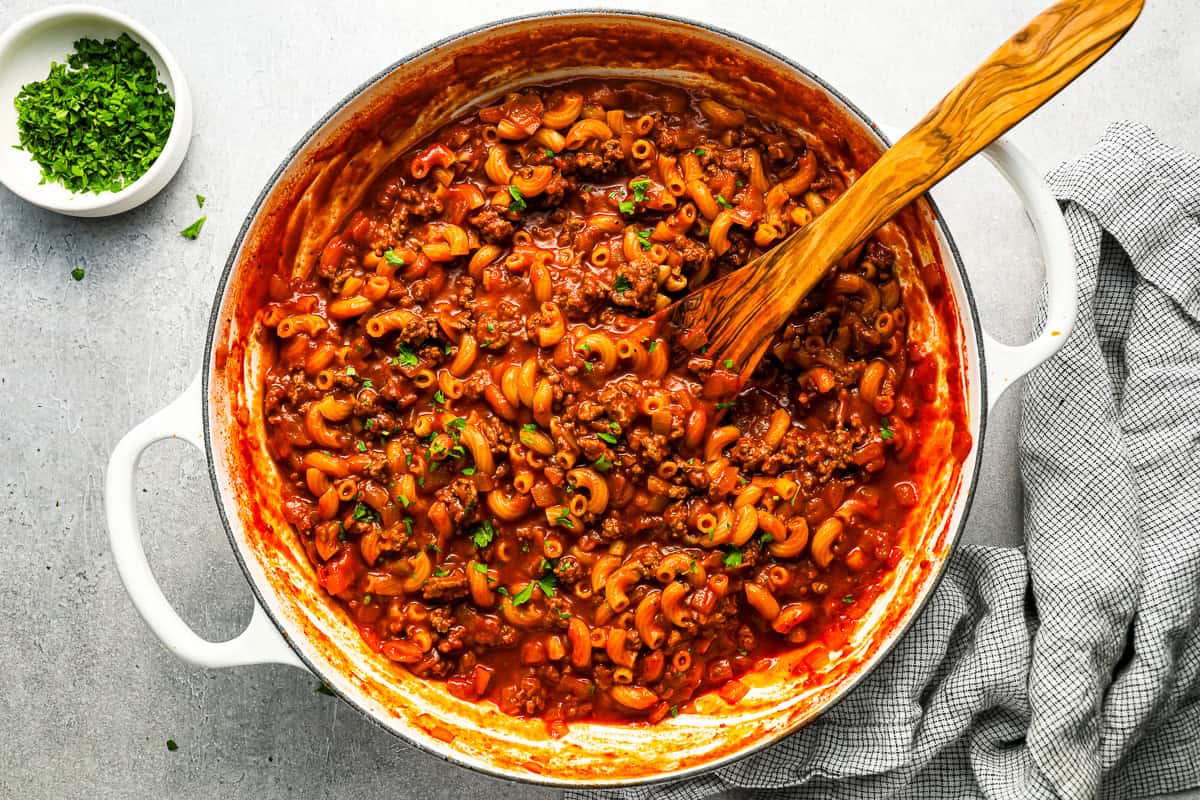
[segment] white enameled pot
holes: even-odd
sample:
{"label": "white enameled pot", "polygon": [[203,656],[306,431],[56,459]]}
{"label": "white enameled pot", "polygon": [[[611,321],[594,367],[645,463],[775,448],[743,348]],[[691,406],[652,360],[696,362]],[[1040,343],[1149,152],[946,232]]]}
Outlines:
{"label": "white enameled pot", "polygon": [[[861,146],[878,154],[888,143],[868,118],[818,77],[778,55],[732,34],[683,20],[636,13],[583,11],[509,20],[449,38],[403,60],[355,90],[314,127],[286,158],[248,215],[221,280],[211,318],[203,372],[177,400],[125,435],[112,454],[107,477],[106,508],[114,556],[133,603],[162,642],[184,660],[206,668],[278,662],[309,670],[365,715],[404,740],[455,763],[504,778],[571,787],[628,785],[674,779],[727,764],[783,738],[828,708],[882,660],[915,618],[934,588],[966,518],[978,469],[988,409],[1012,382],[1057,351],[1073,324],[1075,276],[1071,243],[1058,206],[1027,159],[1006,141],[993,144],[984,153],[1015,188],[1026,208],[1042,247],[1048,287],[1048,321],[1039,337],[1019,348],[1001,344],[981,331],[967,276],[948,232],[927,200],[918,204],[956,305],[971,449],[960,466],[942,474],[941,490],[909,516],[910,551],[854,636],[817,676],[786,659],[747,679],[752,691],[734,707],[711,695],[696,700],[697,710],[650,726],[573,723],[566,736],[552,740],[541,727],[503,714],[490,704],[460,702],[435,682],[423,681],[370,651],[339,608],[318,588],[303,550],[278,510],[279,478],[263,444],[259,377],[271,354],[258,335],[256,274],[263,259],[310,259],[351,209],[377,169],[475,101],[495,97],[513,85],[578,76],[617,75],[705,86],[728,98],[752,98],[755,112],[785,120],[798,103],[817,103],[853,128]],[[174,613],[145,560],[134,511],[134,476],[139,456],[148,445],[163,438],[182,438],[205,452],[223,523],[258,602],[247,630],[229,642],[213,643],[200,638]]]}

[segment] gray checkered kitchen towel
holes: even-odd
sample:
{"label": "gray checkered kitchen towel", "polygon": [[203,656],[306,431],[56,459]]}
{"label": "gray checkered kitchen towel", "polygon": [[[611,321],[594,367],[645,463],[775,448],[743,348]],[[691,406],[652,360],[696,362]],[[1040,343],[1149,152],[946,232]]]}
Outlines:
{"label": "gray checkered kitchen towel", "polygon": [[578,798],[697,800],[725,792],[737,797],[786,798],[1091,798],[1129,798],[1175,792],[1200,783],[1200,158],[1166,146],[1141,124],[1113,124],[1095,149],[1055,170],[1048,181],[1063,205],[1076,248],[1079,275],[1078,324],[1060,354],[1028,377],[1022,405],[1021,467],[1026,489],[1025,550],[966,546],[955,552],[941,586],[918,622],[884,663],[847,698],[817,722],[762,753],[703,777],[663,787],[567,795]]}

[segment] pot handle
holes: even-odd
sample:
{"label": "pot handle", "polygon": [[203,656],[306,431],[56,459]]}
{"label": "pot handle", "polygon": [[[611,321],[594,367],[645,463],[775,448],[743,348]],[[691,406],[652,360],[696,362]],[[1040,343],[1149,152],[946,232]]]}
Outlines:
{"label": "pot handle", "polygon": [[[981,336],[987,371],[987,409],[992,409],[1001,395],[1018,379],[1054,355],[1065,344],[1076,319],[1076,275],[1073,243],[1057,201],[1027,155],[1007,138],[1000,137],[981,152],[1017,193],[1031,221],[1042,252],[1047,293],[1047,313],[1043,328],[1032,341],[1016,346],[1001,343],[985,331]],[[885,125],[882,129],[893,139],[900,138],[905,130]]]}
{"label": "pot handle", "polygon": [[180,439],[203,451],[205,447],[201,418],[201,380],[198,374],[183,394],[173,402],[132,429],[119,441],[110,458],[106,475],[105,504],[111,547],[120,576],[133,603],[150,628],[170,651],[180,658],[195,665],[208,668],[270,663],[284,664],[305,668],[256,600],[250,622],[242,633],[229,641],[216,643],[201,638],[177,614],[163,593],[146,559],[137,522],[134,477],[142,452],[152,443],[169,438]]}
{"label": "pot handle", "polygon": [[1019,197],[1032,223],[1042,251],[1047,297],[1045,322],[1036,337],[1028,343],[1016,346],[1003,344],[984,331],[983,343],[987,369],[989,411],[1001,395],[1018,379],[1053,356],[1065,343],[1075,323],[1077,281],[1073,243],[1058,202],[1028,157],[1008,139],[1000,138],[983,150],[983,155],[1003,175]]}

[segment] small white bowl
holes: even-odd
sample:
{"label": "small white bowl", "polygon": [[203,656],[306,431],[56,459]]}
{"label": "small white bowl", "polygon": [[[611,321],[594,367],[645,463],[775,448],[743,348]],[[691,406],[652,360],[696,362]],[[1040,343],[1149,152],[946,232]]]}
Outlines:
{"label": "small white bowl", "polygon": [[[50,7],[19,20],[0,35],[0,182],[26,201],[56,212],[77,217],[103,217],[128,211],[152,198],[169,182],[183,162],[191,138],[193,118],[190,92],[178,62],[155,35],[133,19],[105,9],[83,5],[67,5]],[[152,59],[161,80],[175,100],[173,125],[161,154],[141,177],[117,192],[73,193],[59,183],[41,182],[41,169],[26,151],[13,149],[19,142],[16,111],[13,101],[24,84],[47,78],[52,60],[62,63],[74,50],[74,41],[86,37],[101,39],[117,38],[122,33],[128,33]]]}

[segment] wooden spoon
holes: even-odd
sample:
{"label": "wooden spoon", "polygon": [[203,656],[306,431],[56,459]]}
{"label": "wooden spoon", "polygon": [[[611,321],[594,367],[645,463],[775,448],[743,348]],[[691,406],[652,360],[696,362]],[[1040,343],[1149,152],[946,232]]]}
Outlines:
{"label": "wooden spoon", "polygon": [[894,215],[1047,101],[1109,50],[1134,23],[1142,7],[1142,0],[1064,0],[1038,15],[961,82],[816,219],[749,264],[701,288],[660,312],[668,337],[690,352],[701,350],[718,365],[730,360],[742,381],[747,380],[763,356],[776,331],[833,264]]}

